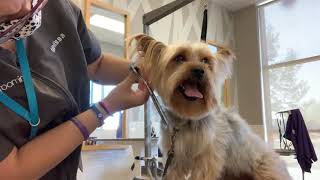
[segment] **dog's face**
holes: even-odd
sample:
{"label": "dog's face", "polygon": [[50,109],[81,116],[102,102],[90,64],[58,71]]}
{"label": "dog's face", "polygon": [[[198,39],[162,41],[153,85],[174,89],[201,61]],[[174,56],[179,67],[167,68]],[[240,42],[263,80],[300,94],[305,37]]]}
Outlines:
{"label": "dog's face", "polygon": [[169,45],[168,46],[145,35],[139,35],[134,38],[136,41],[135,55],[139,69],[144,75],[144,77],[148,76],[148,81],[161,97],[167,107],[178,116],[184,119],[198,120],[206,116],[214,107],[219,102],[220,94],[224,80],[231,75],[231,63],[234,56],[228,49],[220,49],[217,54],[212,54],[211,51],[205,43],[189,43]]}

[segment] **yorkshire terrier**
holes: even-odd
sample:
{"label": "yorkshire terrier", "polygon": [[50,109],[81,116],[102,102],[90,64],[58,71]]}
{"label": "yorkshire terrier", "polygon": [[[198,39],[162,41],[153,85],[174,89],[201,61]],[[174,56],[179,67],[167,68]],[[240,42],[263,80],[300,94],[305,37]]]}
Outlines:
{"label": "yorkshire terrier", "polygon": [[[137,35],[131,39],[129,48],[133,49],[131,58],[135,59],[140,72],[159,95],[164,105],[165,110],[170,126],[161,125],[160,147],[166,158],[170,148],[174,146],[174,155],[164,179],[169,180],[233,180],[238,179],[253,180],[287,180],[291,179],[284,162],[279,157],[269,146],[252,131],[246,122],[235,112],[225,109],[220,101],[222,87],[226,79],[231,76],[232,62],[236,58],[230,49],[220,47],[214,55],[205,43],[187,43],[167,45],[146,35]],[[173,146],[171,141],[174,127],[178,129]]]}

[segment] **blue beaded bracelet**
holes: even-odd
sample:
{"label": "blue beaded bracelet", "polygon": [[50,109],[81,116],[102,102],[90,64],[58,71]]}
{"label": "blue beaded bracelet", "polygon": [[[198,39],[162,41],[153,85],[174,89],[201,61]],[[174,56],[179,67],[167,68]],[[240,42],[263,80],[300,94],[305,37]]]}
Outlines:
{"label": "blue beaded bracelet", "polygon": [[90,108],[96,115],[97,118],[99,123],[99,127],[101,127],[104,123],[104,117],[103,113],[99,110],[96,104],[93,104]]}

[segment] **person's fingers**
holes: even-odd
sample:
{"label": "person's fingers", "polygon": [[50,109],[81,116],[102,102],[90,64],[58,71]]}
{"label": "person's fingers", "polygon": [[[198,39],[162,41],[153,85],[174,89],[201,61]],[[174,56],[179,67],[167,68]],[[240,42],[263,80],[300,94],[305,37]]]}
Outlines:
{"label": "person's fingers", "polygon": [[130,87],[131,89],[131,86],[137,82],[138,82],[137,77],[135,75],[131,74],[129,74],[129,75],[121,84],[127,88]]}
{"label": "person's fingers", "polygon": [[149,93],[147,89],[146,88],[143,90],[140,89],[134,93],[135,98],[139,101],[139,104],[142,104],[147,101],[149,97]]}
{"label": "person's fingers", "polygon": [[146,86],[143,82],[139,81],[138,88],[139,90],[143,91],[147,91],[147,87]]}
{"label": "person's fingers", "polygon": [[136,83],[137,82],[137,78],[134,74],[130,74],[127,78],[118,85],[108,96],[109,101],[114,101],[114,103],[118,105],[117,109],[120,110],[133,107],[144,104],[148,99],[149,97],[149,92],[146,86],[141,82],[139,83],[138,88],[137,90],[132,90],[132,85]]}

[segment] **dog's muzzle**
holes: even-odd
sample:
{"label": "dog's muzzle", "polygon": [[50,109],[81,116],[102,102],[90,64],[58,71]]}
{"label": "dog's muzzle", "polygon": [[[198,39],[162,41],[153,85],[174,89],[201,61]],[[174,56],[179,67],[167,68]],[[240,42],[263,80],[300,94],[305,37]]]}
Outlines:
{"label": "dog's muzzle", "polygon": [[199,80],[202,80],[204,77],[204,73],[206,72],[202,69],[198,68],[192,70],[192,75]]}
{"label": "dog's muzzle", "polygon": [[189,75],[189,78],[185,80],[179,85],[178,89],[185,99],[190,101],[194,101],[198,99],[203,99],[204,95],[204,87],[203,83],[205,83],[205,71],[201,68],[193,68],[195,69],[191,69],[191,71]]}

